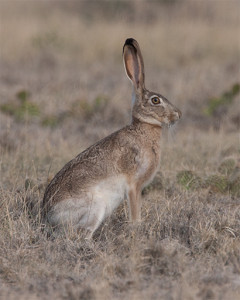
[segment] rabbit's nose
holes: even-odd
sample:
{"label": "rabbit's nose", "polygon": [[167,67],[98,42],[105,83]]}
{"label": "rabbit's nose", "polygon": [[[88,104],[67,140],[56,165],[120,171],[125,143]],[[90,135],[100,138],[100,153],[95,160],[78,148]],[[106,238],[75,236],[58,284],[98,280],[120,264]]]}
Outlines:
{"label": "rabbit's nose", "polygon": [[182,112],[178,109],[177,108],[175,112],[176,114],[177,116],[178,114],[178,118],[179,120],[182,116]]}

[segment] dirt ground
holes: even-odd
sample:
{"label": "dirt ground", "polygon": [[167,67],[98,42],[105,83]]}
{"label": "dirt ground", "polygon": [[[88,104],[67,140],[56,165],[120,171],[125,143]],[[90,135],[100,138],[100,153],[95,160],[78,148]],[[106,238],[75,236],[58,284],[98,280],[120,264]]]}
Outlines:
{"label": "dirt ground", "polygon": [[[68,1],[0,0],[0,232],[0,299],[172,299],[240,299],[240,286],[240,86],[240,2],[236,0],[158,1]],[[170,130],[164,129],[162,140],[162,155],[160,169],[155,179],[143,192],[142,222],[137,227],[129,223],[127,203],[123,203],[112,216],[103,223],[90,242],[85,240],[70,228],[64,235],[49,235],[41,230],[40,207],[46,185],[64,164],[93,143],[130,122],[131,118],[131,85],[125,74],[122,62],[122,45],[129,36],[139,41],[145,63],[147,88],[161,93],[182,111],[183,116],[180,122]]]}

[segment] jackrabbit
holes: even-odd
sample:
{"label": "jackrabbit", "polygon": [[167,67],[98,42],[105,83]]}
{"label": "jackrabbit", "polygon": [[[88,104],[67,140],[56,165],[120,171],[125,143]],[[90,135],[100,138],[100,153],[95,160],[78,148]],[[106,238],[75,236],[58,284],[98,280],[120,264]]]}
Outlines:
{"label": "jackrabbit", "polygon": [[132,222],[141,221],[141,191],[153,178],[157,171],[160,163],[160,138],[163,124],[170,125],[180,119],[182,113],[164,97],[158,93],[152,92],[145,88],[144,62],[137,40],[130,38],[125,41],[123,49],[123,60],[127,76],[132,82],[134,91],[133,95],[132,118],[131,124],[108,136],[91,146],[65,165],[55,176],[46,189],[43,201],[42,215],[51,226],[61,227],[70,224],[76,229],[87,229],[89,239],[106,217],[110,216],[123,200],[127,197],[129,205],[129,214]]}

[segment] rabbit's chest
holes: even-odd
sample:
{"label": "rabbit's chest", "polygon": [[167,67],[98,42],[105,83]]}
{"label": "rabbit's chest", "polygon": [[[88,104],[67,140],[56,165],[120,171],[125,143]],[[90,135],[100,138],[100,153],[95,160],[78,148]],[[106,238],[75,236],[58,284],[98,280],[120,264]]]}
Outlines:
{"label": "rabbit's chest", "polygon": [[152,148],[147,149],[147,151],[143,151],[139,157],[139,161],[137,167],[136,175],[136,179],[142,187],[146,186],[153,178],[158,170],[159,169],[160,161],[160,149],[155,147],[150,147]]}

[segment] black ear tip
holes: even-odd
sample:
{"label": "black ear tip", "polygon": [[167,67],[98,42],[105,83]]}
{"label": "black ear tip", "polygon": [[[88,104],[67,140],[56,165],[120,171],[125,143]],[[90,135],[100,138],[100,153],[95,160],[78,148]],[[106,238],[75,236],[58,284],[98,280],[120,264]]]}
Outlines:
{"label": "black ear tip", "polygon": [[136,41],[136,40],[132,38],[127,38],[129,39],[126,39],[124,46],[129,45],[133,45]]}

